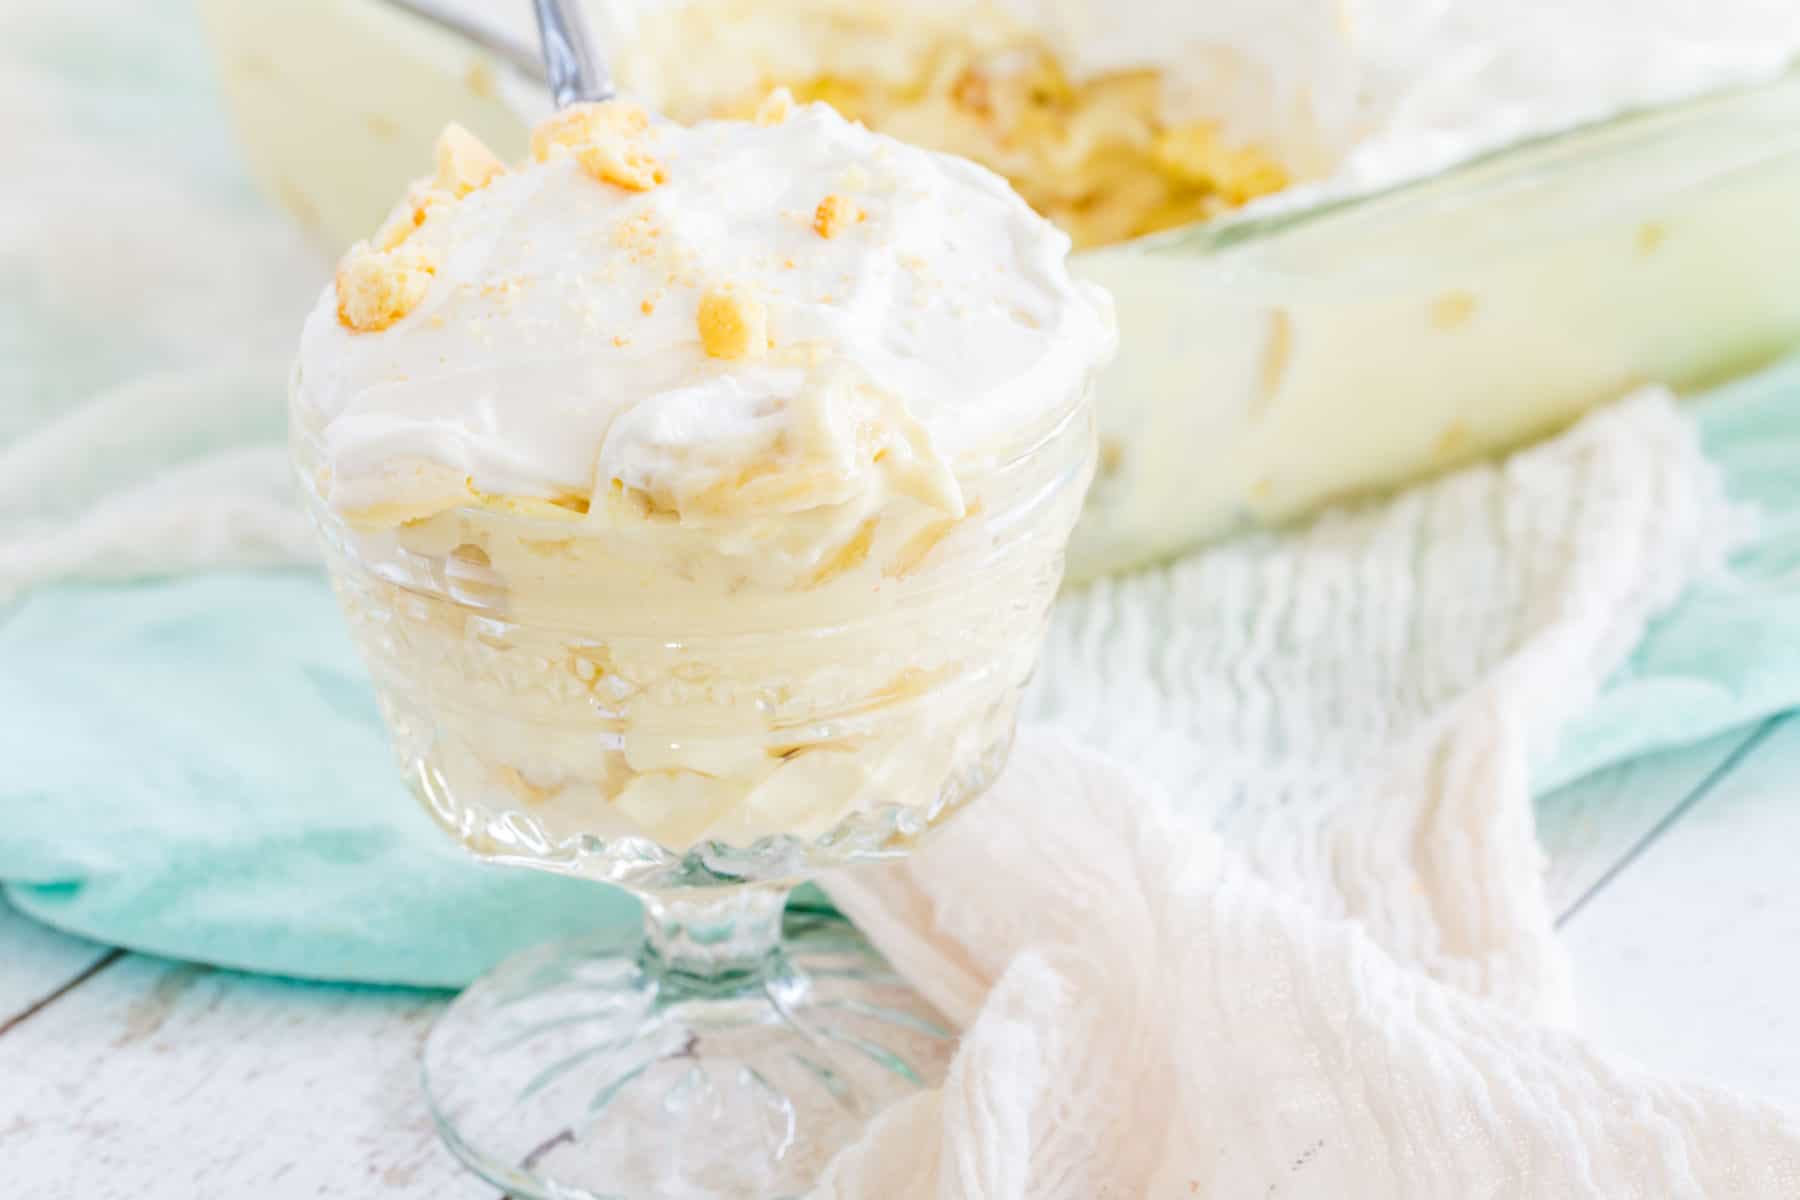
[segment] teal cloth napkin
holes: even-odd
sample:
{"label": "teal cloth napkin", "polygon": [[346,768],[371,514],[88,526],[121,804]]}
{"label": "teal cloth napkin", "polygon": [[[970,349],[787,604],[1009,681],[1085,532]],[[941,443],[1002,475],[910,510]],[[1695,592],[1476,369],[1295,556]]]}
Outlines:
{"label": "teal cloth napkin", "polygon": [[1706,453],[1721,469],[1730,496],[1758,510],[1758,534],[1733,557],[1728,573],[1693,586],[1672,611],[1652,625],[1628,662],[1609,682],[1598,702],[1570,724],[1554,759],[1538,770],[1533,782],[1541,795],[1602,767],[1662,748],[1693,743],[1800,704],[1800,356],[1696,398],[1691,407]]}
{"label": "teal cloth napkin", "polygon": [[[0,871],[16,906],[58,927],[111,944],[234,967],[310,978],[459,986],[510,952],[559,935],[637,919],[634,901],[602,885],[470,862],[431,825],[400,785],[375,705],[325,582],[313,571],[213,573],[128,586],[59,586],[30,593],[0,623]],[[1722,577],[1700,585],[1656,625],[1598,702],[1576,722],[1538,780],[1545,789],[1622,758],[1689,741],[1800,703],[1800,359],[1702,397],[1692,408],[1709,454],[1721,465],[1733,496],[1762,508],[1762,530]]]}

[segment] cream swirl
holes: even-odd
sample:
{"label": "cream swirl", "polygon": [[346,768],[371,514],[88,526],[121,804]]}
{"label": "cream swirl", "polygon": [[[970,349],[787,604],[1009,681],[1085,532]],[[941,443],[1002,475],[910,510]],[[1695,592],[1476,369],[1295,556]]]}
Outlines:
{"label": "cream swirl", "polygon": [[[350,329],[328,291],[304,330],[294,391],[296,422],[318,446],[328,504],[354,519],[389,524],[470,502],[550,501],[594,521],[674,513],[688,535],[710,527],[726,538],[792,537],[802,523],[773,519],[827,509],[850,521],[897,496],[959,516],[958,464],[987,461],[1017,445],[1067,401],[1067,380],[1081,377],[1112,351],[1111,304],[1100,290],[1071,278],[1064,261],[1069,242],[986,170],[870,133],[817,105],[770,123],[653,124],[641,137],[665,179],[642,191],[605,183],[564,153],[493,179],[457,201],[429,209],[403,250],[434,270],[418,303],[379,333]],[[740,357],[715,358],[702,340],[703,303],[720,292],[755,307],[759,342]]]}

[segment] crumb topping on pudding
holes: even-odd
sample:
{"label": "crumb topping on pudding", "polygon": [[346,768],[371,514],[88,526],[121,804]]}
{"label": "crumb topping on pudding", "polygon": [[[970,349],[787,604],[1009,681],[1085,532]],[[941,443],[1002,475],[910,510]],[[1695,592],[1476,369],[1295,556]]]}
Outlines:
{"label": "crumb topping on pudding", "polygon": [[732,525],[748,547],[769,535],[768,513],[818,510],[819,537],[836,549],[866,517],[888,503],[926,504],[941,515],[961,513],[956,462],[998,455],[1067,404],[1066,385],[1110,353],[1115,334],[1106,296],[1067,273],[1067,240],[985,169],[871,133],[822,105],[785,107],[775,100],[765,120],[672,125],[626,102],[575,106],[535,130],[531,162],[510,171],[465,131],[451,127],[438,142],[436,175],[415,184],[373,240],[350,251],[303,337],[295,410],[326,456],[332,507],[366,521],[402,513],[407,521],[476,496],[542,502],[578,498],[590,523],[663,513],[690,527]]}
{"label": "crumb topping on pudding", "polygon": [[701,297],[698,313],[698,324],[703,345],[709,356],[722,359],[736,359],[762,355],[768,348],[766,307],[753,297],[742,294],[727,284],[707,290]]}
{"label": "crumb topping on pudding", "polygon": [[436,188],[450,192],[460,199],[482,188],[507,171],[505,164],[484,144],[460,125],[452,123],[445,127],[434,148],[436,172],[432,182]]}
{"label": "crumb topping on pudding", "polygon": [[341,263],[334,278],[337,321],[355,332],[380,332],[405,317],[423,300],[441,259],[429,249],[399,245],[380,251],[364,243],[354,248]]}
{"label": "crumb topping on pudding", "polygon": [[531,141],[533,157],[541,163],[560,153],[572,154],[591,178],[633,191],[646,191],[667,180],[666,171],[647,145],[657,137],[644,108],[623,101],[577,104],[548,118],[534,130]]}
{"label": "crumb topping on pudding", "polygon": [[826,196],[815,209],[813,227],[818,234],[827,239],[834,238],[848,226],[865,220],[867,214],[850,198],[839,193],[833,193]]}
{"label": "crumb topping on pudding", "polygon": [[370,241],[356,244],[341,261],[334,280],[338,321],[352,331],[363,333],[383,331],[412,312],[424,298],[442,260],[438,251],[417,246],[406,248],[407,241],[436,214],[444,213],[460,200],[485,187],[508,170],[488,148],[460,125],[447,125],[435,143],[435,176],[415,181]]}

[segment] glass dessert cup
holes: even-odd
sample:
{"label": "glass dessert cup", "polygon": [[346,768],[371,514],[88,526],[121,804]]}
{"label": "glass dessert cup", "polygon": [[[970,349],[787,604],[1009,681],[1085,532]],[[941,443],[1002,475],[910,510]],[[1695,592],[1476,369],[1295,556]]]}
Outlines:
{"label": "glass dessert cup", "polygon": [[1094,419],[1086,380],[1077,393],[991,461],[956,464],[968,514],[889,543],[878,529],[853,562],[840,553],[801,585],[774,585],[758,568],[631,538],[601,523],[469,506],[386,527],[347,523],[318,497],[317,441],[297,425],[294,450],[335,586],[376,688],[406,778],[436,822],[480,858],[623,885],[644,903],[643,932],[605,932],[524,952],[469,987],[438,1020],[424,1049],[424,1089],[445,1141],[476,1172],[517,1197],[797,1196],[882,1107],[940,1079],[955,1040],[943,1021],[843,920],[823,911],[784,911],[789,889],[819,870],[900,857],[985,789],[1005,762],[1021,690],[1039,652],[1067,541],[1095,465]]}

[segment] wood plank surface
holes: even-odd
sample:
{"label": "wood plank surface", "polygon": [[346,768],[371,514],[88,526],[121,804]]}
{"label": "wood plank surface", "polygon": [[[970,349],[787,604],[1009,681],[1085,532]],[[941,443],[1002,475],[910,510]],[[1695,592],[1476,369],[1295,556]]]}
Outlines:
{"label": "wood plank surface", "polygon": [[60,990],[76,984],[85,975],[118,958],[117,952],[85,940],[59,933],[21,914],[0,896],[0,1034],[16,1020],[55,997]]}
{"label": "wood plank surface", "polygon": [[1657,1069],[1800,1104],[1800,716],[1790,716],[1768,730],[1757,746],[1711,786],[1665,834],[1646,849],[1568,923],[1565,932],[1575,965],[1583,1028],[1599,1041]]}
{"label": "wood plank surface", "polygon": [[1546,885],[1553,911],[1563,919],[1674,812],[1759,735],[1756,727],[1734,730],[1695,745],[1647,755],[1585,777],[1539,799],[1536,806],[1538,836],[1547,858]]}
{"label": "wood plank surface", "polygon": [[494,1198],[495,1190],[462,1171],[438,1141],[417,1089],[417,1058],[421,1039],[442,997],[402,990],[311,985],[218,971],[131,955],[15,1026],[0,1042],[0,1177],[7,1196],[120,1200],[267,1197]]}

